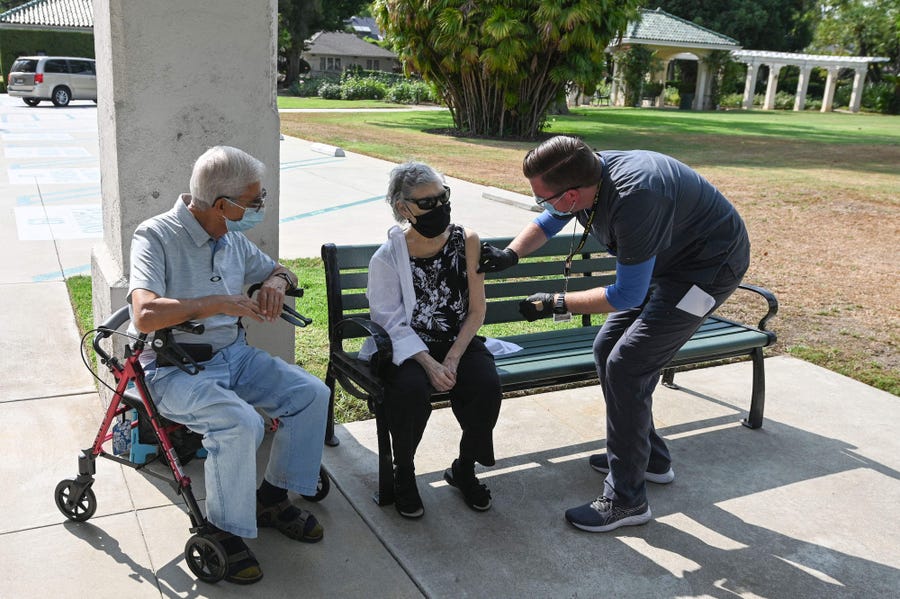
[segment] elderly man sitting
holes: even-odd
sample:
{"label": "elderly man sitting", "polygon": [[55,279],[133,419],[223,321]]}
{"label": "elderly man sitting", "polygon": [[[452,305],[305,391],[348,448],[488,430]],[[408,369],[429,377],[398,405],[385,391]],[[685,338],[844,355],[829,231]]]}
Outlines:
{"label": "elderly man sitting", "polygon": [[[321,381],[300,368],[247,344],[240,318],[271,322],[279,316],[285,291],[297,283],[293,274],[260,250],[241,233],[264,219],[266,191],[260,187],[265,165],[237,148],[221,146],[208,149],[194,164],[189,194],[181,194],[170,211],[143,222],[134,233],[131,254],[131,273],[128,299],[132,309],[132,327],[147,333],[191,320],[205,324],[203,335],[175,332],[175,341],[186,346],[204,368],[193,377],[148,350],[141,356],[148,385],[162,415],[203,435],[203,446],[208,452],[205,468],[207,518],[214,538],[221,542],[228,556],[227,581],[247,585],[263,578],[259,564],[241,537],[257,537],[257,527],[274,527],[292,539],[312,543],[323,539],[323,529],[312,514],[291,504],[287,490],[310,496],[316,493],[323,444],[329,391]],[[264,435],[264,423],[256,408],[279,420],[264,478],[257,491],[256,453]],[[255,299],[241,292],[245,285],[264,281]]]}

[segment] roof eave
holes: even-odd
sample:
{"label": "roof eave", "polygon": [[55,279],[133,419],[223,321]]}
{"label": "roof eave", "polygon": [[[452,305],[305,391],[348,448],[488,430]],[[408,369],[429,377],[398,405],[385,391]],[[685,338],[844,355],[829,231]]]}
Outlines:
{"label": "roof eave", "polygon": [[623,38],[615,44],[610,44],[608,48],[615,48],[622,45],[629,44],[636,44],[650,46],[658,46],[688,49],[723,50],[727,50],[732,51],[741,49],[741,45],[725,43],[708,43],[684,42],[661,40],[653,40],[637,38]]}
{"label": "roof eave", "polygon": [[0,22],[0,30],[21,30],[44,31],[69,32],[76,32],[89,34],[93,33],[93,27],[64,26],[42,25],[35,25],[8,23],[4,23]]}

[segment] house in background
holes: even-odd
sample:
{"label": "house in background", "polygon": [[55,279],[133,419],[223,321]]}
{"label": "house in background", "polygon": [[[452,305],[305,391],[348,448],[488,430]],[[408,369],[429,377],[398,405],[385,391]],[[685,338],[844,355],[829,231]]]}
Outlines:
{"label": "house in background", "polygon": [[92,0],[33,0],[0,14],[0,67],[3,77],[2,91],[5,91],[5,79],[13,62],[17,57],[27,55],[52,55],[94,58],[93,15]]}
{"label": "house in background", "polygon": [[319,32],[308,41],[308,49],[303,52],[302,57],[311,66],[310,75],[339,74],[351,66],[358,66],[364,69],[389,72],[400,72],[401,68],[400,62],[395,54],[375,44],[363,40],[353,33],[337,32]]}

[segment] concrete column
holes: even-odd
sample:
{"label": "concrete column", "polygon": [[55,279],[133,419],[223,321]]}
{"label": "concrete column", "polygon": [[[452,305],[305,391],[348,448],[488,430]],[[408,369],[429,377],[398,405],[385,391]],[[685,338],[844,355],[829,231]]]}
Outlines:
{"label": "concrete column", "polygon": [[828,67],[827,76],[822,105],[821,112],[828,112],[832,111],[837,79],[840,69],[840,67]]}
{"label": "concrete column", "polygon": [[775,106],[775,97],[777,89],[778,78],[780,71],[784,65],[775,63],[769,65],[769,73],[765,98],[763,108],[765,110],[772,110]]}
{"label": "concrete column", "polygon": [[651,78],[651,81],[662,83],[661,93],[657,97],[653,105],[660,108],[664,107],[665,101],[665,87],[668,68],[670,60],[666,59],[662,63],[660,67]]}
{"label": "concrete column", "polygon": [[[262,185],[268,189],[267,220],[250,232],[250,238],[277,260],[279,209],[279,119],[275,101],[277,0],[195,0],[187,4],[179,0],[94,0],[94,30],[98,77],[98,120],[104,238],[92,253],[94,321],[99,322],[124,303],[128,283],[131,236],[137,225],[147,218],[170,209],[179,193],[188,192],[193,161],[207,148],[221,144],[237,146],[263,161],[268,169]],[[294,332],[291,327],[245,323],[252,343],[293,362]]]}
{"label": "concrete column", "polygon": [[856,67],[855,72],[849,108],[851,112],[855,113],[859,112],[868,64],[861,67]]}
{"label": "concrete column", "polygon": [[619,98],[620,89],[619,74],[619,62],[614,54],[612,79],[610,89],[610,106],[621,106],[624,102],[620,103]]}
{"label": "concrete column", "polygon": [[697,79],[695,87],[695,92],[694,101],[692,107],[695,110],[703,110],[707,109],[709,88],[709,70],[704,60],[700,59],[698,62]]}
{"label": "concrete column", "polygon": [[752,109],[757,77],[760,65],[752,62],[747,64],[747,68],[744,94],[742,104],[743,109]]}
{"label": "concrete column", "polygon": [[801,65],[799,74],[798,83],[793,110],[796,111],[802,111],[804,110],[810,75],[813,67],[810,65]]}

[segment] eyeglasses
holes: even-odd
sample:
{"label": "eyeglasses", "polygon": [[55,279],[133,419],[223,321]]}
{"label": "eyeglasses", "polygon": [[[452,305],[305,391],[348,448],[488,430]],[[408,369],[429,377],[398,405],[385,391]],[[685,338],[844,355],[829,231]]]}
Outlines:
{"label": "eyeglasses", "polygon": [[542,206],[546,203],[551,202],[557,199],[568,192],[579,188],[576,185],[575,187],[571,187],[558,193],[546,198],[544,198],[535,195],[534,198],[535,201],[538,206]]}
{"label": "eyeglasses", "polygon": [[437,206],[446,204],[449,200],[451,191],[448,186],[444,185],[443,188],[443,192],[437,195],[423,198],[404,198],[404,200],[411,203],[415,203],[418,208],[424,210],[432,210]]}
{"label": "eyeglasses", "polygon": [[245,211],[250,210],[258,212],[265,207],[265,201],[267,196],[267,192],[265,188],[263,188],[258,196],[245,207],[228,196],[220,196],[215,199],[224,199],[230,203]]}

